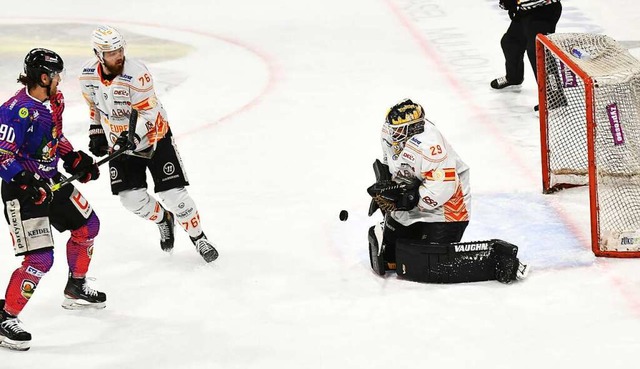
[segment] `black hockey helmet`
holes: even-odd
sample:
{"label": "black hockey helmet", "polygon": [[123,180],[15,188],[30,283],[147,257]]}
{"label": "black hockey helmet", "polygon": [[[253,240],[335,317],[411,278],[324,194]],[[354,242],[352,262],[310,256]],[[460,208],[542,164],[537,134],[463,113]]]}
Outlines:
{"label": "black hockey helmet", "polygon": [[26,56],[24,60],[24,72],[27,78],[38,83],[39,84],[41,74],[45,73],[52,77],[56,73],[61,73],[64,68],[64,63],[62,58],[56,52],[43,48],[33,48]]}

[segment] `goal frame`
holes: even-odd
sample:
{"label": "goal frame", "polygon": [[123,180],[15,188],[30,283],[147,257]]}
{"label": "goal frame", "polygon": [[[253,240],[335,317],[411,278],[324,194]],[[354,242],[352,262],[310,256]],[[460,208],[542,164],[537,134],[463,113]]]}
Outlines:
{"label": "goal frame", "polygon": [[562,184],[551,186],[551,176],[548,145],[549,139],[547,125],[548,120],[547,99],[546,62],[544,48],[546,47],[584,83],[585,95],[587,152],[589,198],[591,237],[591,247],[594,254],[600,257],[633,258],[640,258],[640,251],[605,251],[600,248],[599,208],[597,190],[595,149],[594,147],[596,126],[594,105],[594,80],[547,37],[539,33],[536,38],[536,51],[540,132],[542,181],[543,193],[549,194],[564,188],[578,186]]}

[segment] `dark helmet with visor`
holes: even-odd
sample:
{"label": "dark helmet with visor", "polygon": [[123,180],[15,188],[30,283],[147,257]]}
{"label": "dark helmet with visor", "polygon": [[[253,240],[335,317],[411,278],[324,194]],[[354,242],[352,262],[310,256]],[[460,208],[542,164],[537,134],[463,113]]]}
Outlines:
{"label": "dark helmet with visor", "polygon": [[41,74],[46,74],[53,78],[55,74],[61,73],[64,69],[64,63],[62,58],[56,52],[43,48],[34,48],[26,56],[24,60],[24,72],[28,79],[41,85],[40,78]]}

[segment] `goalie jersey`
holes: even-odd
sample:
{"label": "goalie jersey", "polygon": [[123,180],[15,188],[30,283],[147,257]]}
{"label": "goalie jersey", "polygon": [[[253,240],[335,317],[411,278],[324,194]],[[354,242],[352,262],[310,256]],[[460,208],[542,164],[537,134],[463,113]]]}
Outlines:
{"label": "goalie jersey", "polygon": [[157,142],[165,136],[169,129],[166,112],[156,96],[152,76],[144,64],[134,59],[125,58],[123,72],[110,81],[103,78],[102,71],[98,60],[94,59],[83,66],[80,78],[81,89],[84,99],[89,105],[92,124],[100,124],[104,130],[108,142],[111,148],[122,132],[128,130],[128,118],[132,108],[138,110],[139,114],[136,130],[136,139],[140,141],[136,146],[135,153],[152,152]]}
{"label": "goalie jersey", "polygon": [[453,222],[469,220],[470,202],[469,168],[460,158],[433,123],[425,119],[424,131],[409,138],[400,154],[396,155],[389,141],[383,136],[382,142],[383,158],[383,163],[388,164],[393,179],[402,176],[411,178],[416,177],[422,181],[419,190],[420,199],[416,207],[408,211],[395,211],[391,213],[392,217],[401,224],[407,226],[417,222]]}

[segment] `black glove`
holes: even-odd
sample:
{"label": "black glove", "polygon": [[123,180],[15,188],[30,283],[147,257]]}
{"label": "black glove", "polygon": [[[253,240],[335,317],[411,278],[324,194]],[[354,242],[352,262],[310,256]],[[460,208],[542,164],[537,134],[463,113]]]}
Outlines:
{"label": "black glove", "polygon": [[114,144],[114,150],[116,151],[121,149],[119,148],[125,148],[125,150],[134,150],[139,142],[140,141],[138,137],[134,133],[134,141],[129,141],[128,136],[128,131],[123,131],[117,139],[115,143]]}
{"label": "black glove", "polygon": [[17,184],[19,187],[34,204],[39,205],[44,203],[48,203],[53,199],[53,194],[48,184],[38,176],[31,172],[23,171],[13,177],[12,182]]}
{"label": "black glove", "polygon": [[109,146],[103,129],[101,125],[90,125],[89,136],[90,141],[89,144],[89,150],[94,156],[100,157],[108,154]]}
{"label": "black glove", "polygon": [[515,10],[517,7],[517,0],[499,0],[499,5],[501,9],[507,10],[511,10],[511,9]]}
{"label": "black glove", "polygon": [[408,178],[398,177],[397,181],[389,180],[380,181],[375,183],[366,190],[373,198],[381,209],[385,211],[404,210],[411,210],[417,205],[420,197],[418,191],[421,181],[419,178]]}
{"label": "black glove", "polygon": [[80,174],[80,178],[78,179],[81,183],[85,183],[91,180],[96,180],[99,176],[99,168],[92,157],[82,151],[73,151],[62,156],[63,163],[63,168],[72,175]]}
{"label": "black glove", "polygon": [[499,4],[500,8],[501,8],[508,11],[509,19],[514,20],[517,16],[518,15],[517,8],[517,1],[515,0],[499,0]]}

